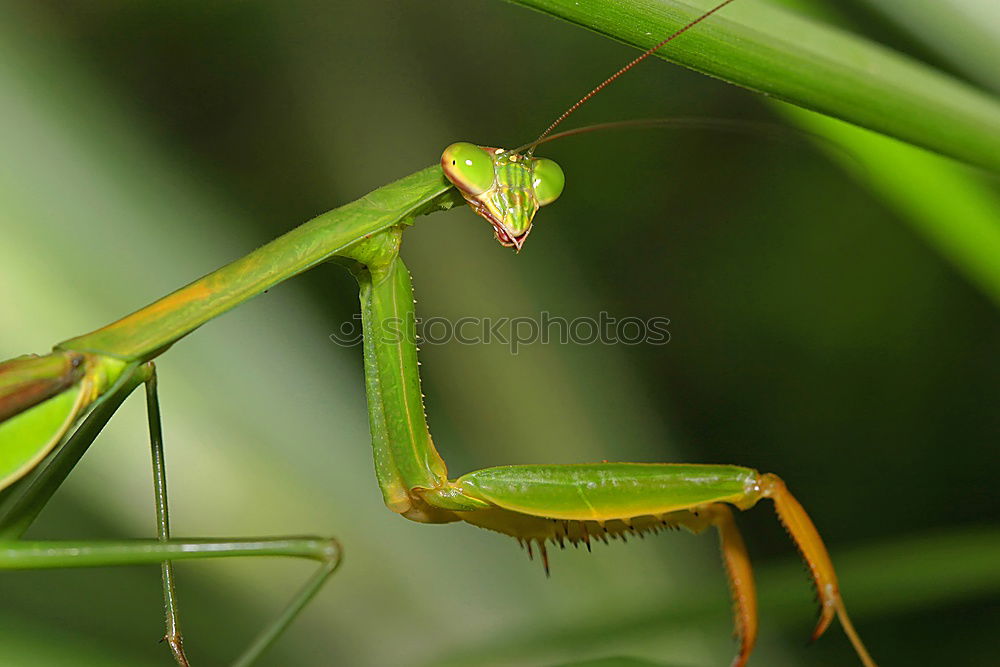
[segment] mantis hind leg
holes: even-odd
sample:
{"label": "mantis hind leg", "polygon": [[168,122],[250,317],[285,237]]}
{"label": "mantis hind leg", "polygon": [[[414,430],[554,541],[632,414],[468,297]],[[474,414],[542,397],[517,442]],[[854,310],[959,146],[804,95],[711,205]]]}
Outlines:
{"label": "mantis hind leg", "polygon": [[[165,463],[160,412],[157,389],[157,377],[154,364],[150,363],[148,377],[145,382],[147,409],[147,417],[150,439],[156,521],[157,525],[157,540],[162,543],[170,541],[170,526]],[[173,563],[167,559],[161,562],[161,574],[165,614],[165,634],[163,639],[168,645],[179,667],[189,667],[189,662],[183,649],[183,637],[180,627],[178,601],[174,581]]]}
{"label": "mantis hind leg", "polygon": [[281,556],[319,561],[319,567],[272,622],[265,627],[232,665],[240,667],[247,667],[268,649],[318,591],[341,562],[341,548],[336,539],[308,536],[212,539],[208,538],[138,539],[102,541],[0,541],[0,570],[100,567],[165,563],[169,561],[247,556]]}
{"label": "mantis hind leg", "polygon": [[[170,537],[161,425],[157,395],[155,369],[151,363],[129,366],[94,406],[90,414],[47,460],[0,496],[0,570],[94,567],[145,564],[160,564],[162,568],[166,615],[166,639],[178,665],[187,665],[179,627],[176,596],[174,591],[172,561],[245,556],[283,556],[317,561],[320,566],[279,614],[258,635],[232,664],[241,667],[249,666],[272,645],[339,566],[342,550],[334,538],[307,536],[195,539]],[[141,384],[145,384],[150,431],[157,524],[157,539],[102,541],[26,541],[20,539],[123,402]]]}
{"label": "mantis hind leg", "polygon": [[[221,540],[211,544],[192,545],[181,541],[187,549],[211,558],[215,549],[232,550],[230,555],[288,555],[318,560],[321,564],[319,568],[281,613],[266,627],[233,664],[242,666],[251,664],[269,648],[319,590],[339,565],[342,551],[336,540],[311,537],[291,537],[287,538],[262,538],[247,540]],[[157,542],[167,549],[177,546],[178,541],[171,540],[165,461],[155,366],[151,362],[145,365],[144,372],[154,488],[154,497],[157,527]],[[185,653],[172,560],[160,559],[165,615],[165,634],[164,639],[179,667],[190,667]],[[281,554],[270,552],[276,546],[282,550]]]}

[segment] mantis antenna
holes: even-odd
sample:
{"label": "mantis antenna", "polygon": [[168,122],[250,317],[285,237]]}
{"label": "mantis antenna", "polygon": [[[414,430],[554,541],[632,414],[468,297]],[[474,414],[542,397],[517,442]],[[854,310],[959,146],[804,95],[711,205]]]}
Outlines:
{"label": "mantis antenna", "polygon": [[567,118],[613,82],[641,62],[649,57],[669,43],[709,17],[734,1],[735,0],[725,0],[682,27],[625,65],[603,81],[567,109],[548,126],[531,145],[527,155],[532,155],[535,147],[540,143],[558,126]]}
{"label": "mantis antenna", "polygon": [[807,140],[815,143],[829,151],[849,160],[860,173],[867,174],[867,167],[859,157],[845,146],[828,137],[800,128],[767,122],[727,118],[691,117],[664,117],[660,118],[636,119],[596,123],[591,125],[576,127],[551,134],[541,140],[537,139],[509,151],[514,154],[521,153],[547,143],[570,137],[611,130],[646,129],[702,129],[740,134],[782,141],[793,140]]}
{"label": "mantis antenna", "polygon": [[[533,156],[535,147],[549,138],[550,133],[573,113],[618,78],[670,42],[734,1],[725,0],[680,28],[608,77],[557,117],[528,148],[526,153],[478,145],[467,142],[457,142],[450,145],[442,152],[441,167],[445,176],[458,190],[474,212],[490,223],[500,244],[519,253],[531,229],[534,216],[539,208],[555,201],[563,190],[565,178],[561,169],[554,161]],[[599,128],[593,127],[582,131],[592,131]]]}

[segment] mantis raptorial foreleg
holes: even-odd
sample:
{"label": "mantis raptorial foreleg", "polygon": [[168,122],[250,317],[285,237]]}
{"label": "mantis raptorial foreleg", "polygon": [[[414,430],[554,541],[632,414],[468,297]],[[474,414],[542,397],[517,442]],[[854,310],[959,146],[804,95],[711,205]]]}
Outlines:
{"label": "mantis raptorial foreleg", "polygon": [[664,527],[683,527],[697,533],[714,526],[720,535],[723,558],[734,601],[735,622],[741,648],[733,665],[745,665],[755,643],[758,624],[755,587],[746,548],[734,522],[730,505],[745,511],[765,497],[773,501],[780,520],[806,560],[822,609],[813,637],[819,637],[837,615],[865,665],[874,664],[854,630],[840,596],[838,583],[828,552],[807,514],[779,477],[739,466],[711,465],[616,463],[508,466],[484,469],[449,480],[445,463],[434,446],[426,423],[418,373],[413,292],[409,274],[398,254],[402,230],[397,229],[375,236],[351,248],[350,255],[357,263],[352,267],[360,285],[366,378],[376,471],[387,507],[415,521],[433,523],[463,521],[512,536],[523,544],[537,548],[548,571],[547,545],[605,540],[656,531]]}

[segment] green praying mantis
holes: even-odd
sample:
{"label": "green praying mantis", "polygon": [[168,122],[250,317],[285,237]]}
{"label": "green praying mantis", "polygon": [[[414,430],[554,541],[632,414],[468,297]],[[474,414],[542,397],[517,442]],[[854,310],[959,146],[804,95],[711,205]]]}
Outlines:
{"label": "green praying mantis", "polygon": [[[431,438],[424,413],[414,331],[409,327],[400,337],[392,327],[413,322],[414,303],[410,275],[399,254],[402,233],[423,215],[465,203],[490,224],[500,245],[521,251],[539,208],[558,200],[566,180],[555,161],[533,157],[536,146],[558,136],[551,132],[576,109],[638,63],[734,0],[725,0],[622,68],[561,115],[533,143],[510,151],[461,142],[444,149],[440,164],[424,169],[310,221],[240,259],[99,330],[59,343],[49,355],[19,357],[0,364],[0,570],[152,564],[161,565],[166,614],[166,640],[178,665],[188,665],[179,624],[172,561],[243,556],[284,556],[315,560],[318,570],[233,664],[249,665],[265,652],[339,566],[342,551],[336,539],[302,536],[237,539],[180,539],[171,537],[161,424],[154,359],[200,326],[271,287],[329,260],[343,264],[357,280],[360,291],[365,375],[376,475],[386,506],[396,513],[419,523],[465,522],[514,537],[548,564],[547,544],[577,544],[680,527],[697,533],[716,528],[732,593],[739,648],[733,665],[746,665],[757,637],[756,593],[748,553],[734,522],[732,506],[745,511],[764,498],[773,501],[779,518],[805,559],[822,607],[812,638],[818,638],[837,616],[863,664],[874,665],[847,614],[830,557],[813,523],[779,477],[739,466],[648,463],[499,466],[452,478]],[[142,384],[145,390],[153,466],[157,537],[148,540],[45,542],[20,539],[125,399]]]}

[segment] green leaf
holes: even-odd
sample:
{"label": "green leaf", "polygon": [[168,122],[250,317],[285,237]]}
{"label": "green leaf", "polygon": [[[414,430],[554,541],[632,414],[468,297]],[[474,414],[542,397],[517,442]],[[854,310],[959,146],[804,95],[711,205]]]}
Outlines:
{"label": "green leaf", "polygon": [[[989,95],[885,47],[785,10],[758,2],[736,2],[658,52],[658,56],[755,91],[993,170],[1000,170],[1000,103]],[[510,0],[643,49],[648,48],[717,3],[713,0],[686,1],[620,0]]]}
{"label": "green leaf", "polygon": [[874,10],[884,14],[973,80],[996,92],[1000,91],[1000,68],[996,65],[1000,60],[1000,3],[980,0],[862,0]]}

